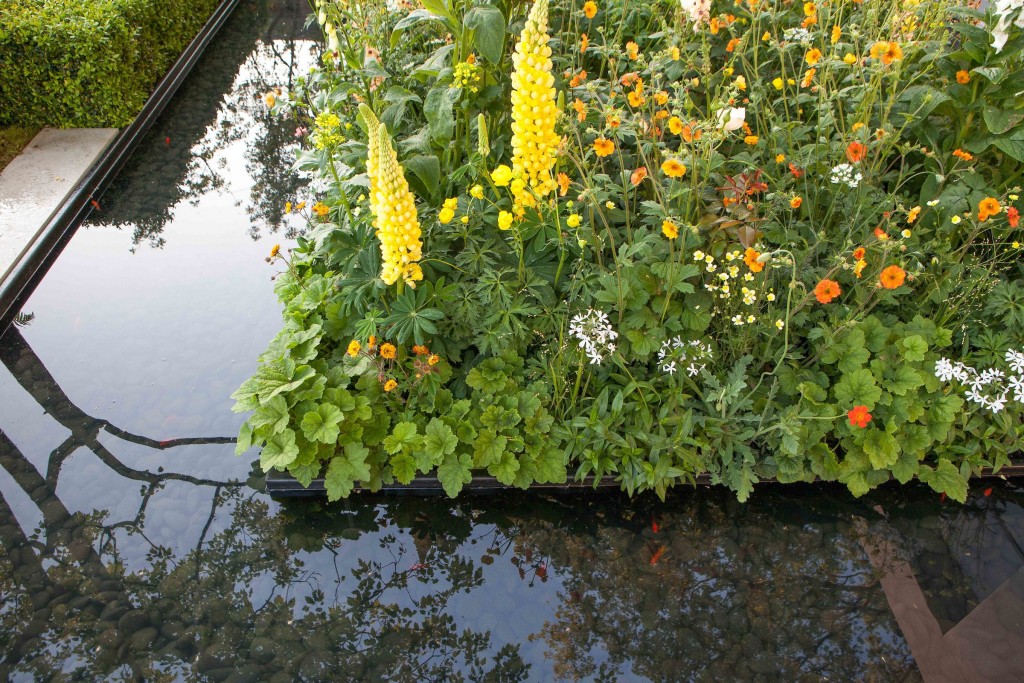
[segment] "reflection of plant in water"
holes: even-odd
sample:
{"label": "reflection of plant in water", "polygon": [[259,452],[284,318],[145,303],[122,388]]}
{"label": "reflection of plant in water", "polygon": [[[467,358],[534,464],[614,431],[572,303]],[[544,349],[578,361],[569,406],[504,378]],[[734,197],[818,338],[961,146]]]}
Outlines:
{"label": "reflection of plant in water", "polygon": [[523,546],[550,553],[552,565],[562,581],[561,602],[554,620],[547,623],[535,637],[544,638],[557,674],[568,679],[617,680],[632,673],[656,680],[688,680],[709,675],[731,680],[767,675],[792,680],[844,677],[856,670],[866,679],[890,680],[914,670],[881,592],[875,584],[857,540],[836,531],[836,520],[807,514],[784,525],[786,515],[773,505],[744,508],[716,496],[716,503],[695,502],[659,513],[657,534],[642,515],[621,526],[605,523],[585,534],[553,524],[532,529],[523,537]]}

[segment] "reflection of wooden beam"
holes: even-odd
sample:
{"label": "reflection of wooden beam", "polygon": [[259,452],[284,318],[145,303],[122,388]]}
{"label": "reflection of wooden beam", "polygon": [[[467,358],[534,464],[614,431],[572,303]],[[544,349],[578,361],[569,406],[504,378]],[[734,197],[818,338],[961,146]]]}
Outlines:
{"label": "reflection of wooden beam", "polygon": [[878,575],[890,607],[900,627],[926,683],[983,682],[1024,681],[1024,661],[1020,658],[1024,649],[1024,568],[1021,569],[947,633],[943,634],[938,621],[929,609],[926,598],[908,562],[900,557],[896,544],[891,540],[896,533],[883,521],[869,531],[867,521],[857,518],[855,523],[862,545]]}

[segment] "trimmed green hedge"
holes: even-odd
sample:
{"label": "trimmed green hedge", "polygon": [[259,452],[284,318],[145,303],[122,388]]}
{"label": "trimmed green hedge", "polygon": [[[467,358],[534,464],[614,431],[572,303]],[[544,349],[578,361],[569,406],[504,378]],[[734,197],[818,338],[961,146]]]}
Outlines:
{"label": "trimmed green hedge", "polygon": [[3,0],[0,4],[0,125],[79,127],[120,127],[128,124],[141,109],[153,86],[204,24],[220,0]]}

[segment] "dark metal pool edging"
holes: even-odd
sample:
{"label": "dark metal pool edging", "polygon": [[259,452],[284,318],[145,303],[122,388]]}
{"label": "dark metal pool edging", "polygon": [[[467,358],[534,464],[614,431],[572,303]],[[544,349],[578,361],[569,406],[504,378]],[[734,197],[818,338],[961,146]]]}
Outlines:
{"label": "dark metal pool edging", "polygon": [[239,0],[223,0],[187,47],[157,84],[142,110],[130,124],[121,131],[47,220],[0,285],[0,331],[5,330],[45,273],[59,255],[70,238],[92,210],[94,203],[109,185],[174,96],[213,39],[238,5]]}
{"label": "dark metal pool edging", "polygon": [[[288,473],[273,470],[266,475],[267,492],[274,498],[305,498],[326,497],[326,490],[323,478],[315,478],[307,489]],[[435,495],[444,494],[444,489],[434,474],[418,476],[407,485],[397,483],[383,485],[379,493],[413,495]],[[596,483],[592,475],[581,481],[572,481],[562,484],[532,484],[530,490],[556,491],[560,492],[619,489],[621,484],[612,476],[601,477]],[[464,486],[464,491],[468,493],[490,493],[520,489],[500,483],[493,476],[474,472],[472,480]],[[1016,461],[994,473],[991,468],[982,468],[981,478],[999,478],[1024,477],[1024,461]],[[697,474],[695,484],[708,487],[712,483],[709,474]],[[354,492],[369,492],[356,485]],[[775,480],[764,480],[764,484]]]}

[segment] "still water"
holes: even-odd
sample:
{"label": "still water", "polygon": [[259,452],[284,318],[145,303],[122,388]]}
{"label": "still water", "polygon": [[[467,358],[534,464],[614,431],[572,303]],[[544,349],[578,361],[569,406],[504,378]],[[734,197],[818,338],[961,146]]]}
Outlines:
{"label": "still water", "polygon": [[295,124],[270,119],[260,98],[272,85],[287,85],[317,61],[316,37],[304,31],[305,2],[246,0],[93,215],[72,240],[0,343],[0,676],[10,680],[454,681],[916,680],[932,669],[997,680],[1021,661],[1024,549],[1024,489],[992,480],[974,486],[967,506],[943,503],[928,488],[889,489],[855,502],[842,487],[761,487],[747,506],[718,489],[676,490],[665,503],[606,494],[515,494],[460,499],[362,497],[332,505],[317,501],[276,501],[267,496],[252,453],[236,459],[233,441],[243,417],[232,413],[229,395],[255,368],[255,360],[281,323],[266,256],[276,242],[287,246],[302,226],[282,206],[309,197],[287,169]]}

